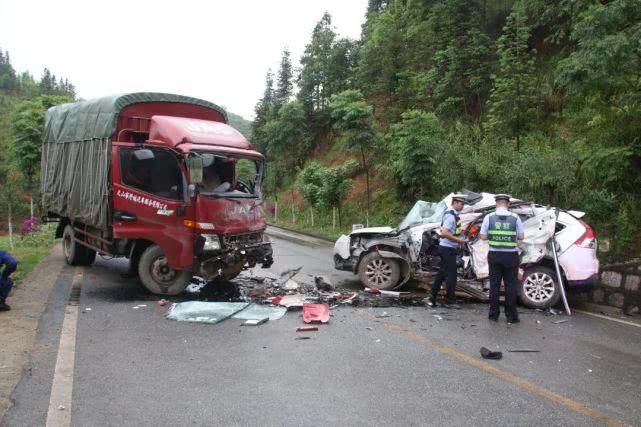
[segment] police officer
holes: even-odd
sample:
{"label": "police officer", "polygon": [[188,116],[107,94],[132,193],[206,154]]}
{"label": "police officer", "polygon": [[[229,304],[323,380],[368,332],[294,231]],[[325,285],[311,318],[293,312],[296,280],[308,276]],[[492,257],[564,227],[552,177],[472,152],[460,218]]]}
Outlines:
{"label": "police officer", "polygon": [[10,276],[17,268],[17,261],[8,253],[0,249],[0,268],[4,267],[0,275],[0,311],[6,311],[10,310],[10,306],[6,304],[6,299],[8,296],[13,285],[13,282]]}
{"label": "police officer", "polygon": [[495,196],[496,206],[495,212],[486,216],[483,221],[480,232],[480,238],[489,242],[488,260],[490,279],[490,300],[489,319],[497,322],[500,313],[499,302],[499,292],[502,280],[505,288],[505,313],[508,323],[518,323],[519,319],[516,304],[516,300],[518,276],[518,270],[520,262],[517,246],[518,241],[522,241],[524,237],[523,225],[519,217],[508,210],[509,206],[510,196],[506,194],[499,194]]}
{"label": "police officer", "polygon": [[442,282],[446,281],[446,290],[445,307],[450,308],[460,308],[455,299],[455,290],[457,279],[457,251],[459,246],[465,243],[461,233],[460,219],[458,213],[463,209],[466,197],[465,194],[457,193],[452,196],[452,209],[447,210],[443,215],[440,228],[441,234],[438,251],[440,258],[440,264],[439,271],[433,283],[431,297],[428,303],[429,307],[436,307],[438,294],[440,290]]}

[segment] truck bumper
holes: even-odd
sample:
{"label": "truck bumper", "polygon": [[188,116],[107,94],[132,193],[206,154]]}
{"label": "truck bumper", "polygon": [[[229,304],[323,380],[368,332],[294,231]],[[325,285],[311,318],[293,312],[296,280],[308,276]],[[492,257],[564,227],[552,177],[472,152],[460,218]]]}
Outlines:
{"label": "truck bumper", "polygon": [[204,279],[209,281],[221,276],[231,276],[236,274],[245,268],[252,268],[258,264],[265,268],[269,268],[273,263],[273,250],[270,242],[236,247],[226,251],[214,253],[203,252],[199,258],[197,264],[199,273]]}

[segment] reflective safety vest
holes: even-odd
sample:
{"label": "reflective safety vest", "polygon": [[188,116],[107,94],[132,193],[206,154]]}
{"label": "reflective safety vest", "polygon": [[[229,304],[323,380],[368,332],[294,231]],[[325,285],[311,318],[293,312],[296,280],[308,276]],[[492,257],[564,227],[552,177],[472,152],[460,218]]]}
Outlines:
{"label": "reflective safety vest", "polygon": [[501,248],[516,248],[517,244],[517,218],[514,214],[504,215],[491,214],[489,218],[488,231],[488,242],[490,247]]}
{"label": "reflective safety vest", "polygon": [[453,215],[455,219],[456,223],[455,233],[454,231],[453,235],[456,236],[460,236],[462,232],[460,218],[455,210],[451,209],[452,210],[448,210],[443,214],[441,223],[441,227],[443,227],[444,222],[447,215]]}

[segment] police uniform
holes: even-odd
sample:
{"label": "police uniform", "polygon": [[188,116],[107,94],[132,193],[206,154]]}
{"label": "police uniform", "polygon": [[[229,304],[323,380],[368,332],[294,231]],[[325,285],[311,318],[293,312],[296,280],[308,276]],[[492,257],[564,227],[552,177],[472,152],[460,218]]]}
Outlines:
{"label": "police uniform", "polygon": [[[487,236],[489,246],[488,259],[490,282],[490,303],[489,316],[490,320],[497,321],[500,313],[499,300],[499,293],[502,281],[505,285],[505,314],[508,322],[515,323],[519,321],[516,305],[518,274],[520,262],[517,246],[518,236],[523,234],[523,227],[520,218],[515,214],[504,208],[498,208],[495,212],[486,216],[483,221],[480,232],[481,236]],[[498,200],[510,200],[510,195],[500,194],[494,197]]]}
{"label": "police uniform", "polygon": [[13,282],[10,276],[17,268],[17,261],[7,252],[0,250],[0,267],[4,267],[0,275],[0,311],[5,311],[11,309],[6,303],[6,299],[8,296],[13,285]]}
{"label": "police uniform", "polygon": [[[435,306],[442,283],[446,281],[446,292],[445,305],[456,305],[455,292],[457,277],[457,256],[459,243],[443,237],[440,237],[438,252],[440,259],[440,264],[438,273],[433,283],[432,287],[430,305]],[[461,225],[458,213],[455,209],[449,209],[443,215],[441,222],[441,227],[446,228],[456,237],[462,236]],[[456,194],[452,197],[452,201],[465,201],[466,195],[462,194]]]}

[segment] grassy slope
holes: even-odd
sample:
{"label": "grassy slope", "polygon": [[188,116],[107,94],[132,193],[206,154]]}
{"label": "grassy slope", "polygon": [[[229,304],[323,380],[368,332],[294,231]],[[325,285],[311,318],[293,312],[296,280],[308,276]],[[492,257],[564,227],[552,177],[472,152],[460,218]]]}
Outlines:
{"label": "grassy slope", "polygon": [[18,235],[14,235],[14,249],[10,249],[9,239],[7,235],[0,236],[0,248],[11,253],[19,262],[18,269],[12,276],[16,285],[19,285],[22,280],[50,251],[55,242],[53,225],[45,225],[37,232],[25,237]]}

